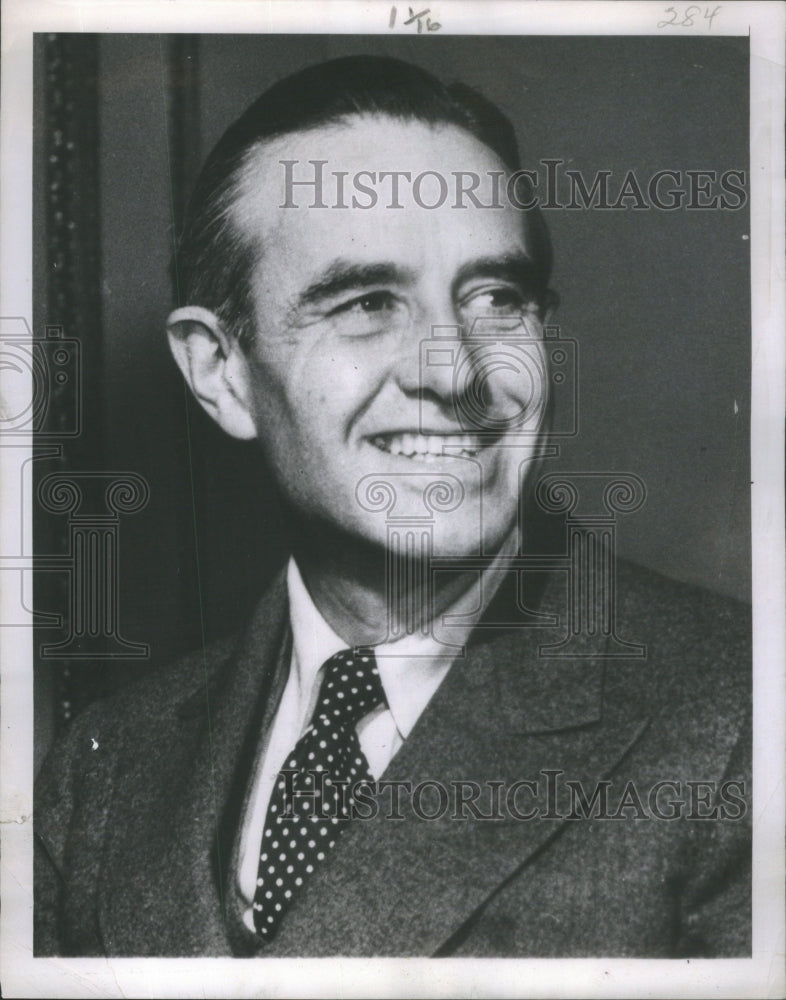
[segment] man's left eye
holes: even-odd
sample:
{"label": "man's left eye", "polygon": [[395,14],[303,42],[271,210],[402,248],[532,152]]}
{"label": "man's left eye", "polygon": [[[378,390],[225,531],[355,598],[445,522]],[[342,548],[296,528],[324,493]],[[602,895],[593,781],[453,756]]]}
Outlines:
{"label": "man's left eye", "polygon": [[513,288],[503,287],[499,287],[491,289],[483,290],[467,297],[461,305],[462,312],[467,312],[475,316],[507,316],[521,314],[526,308],[525,299],[519,291]]}

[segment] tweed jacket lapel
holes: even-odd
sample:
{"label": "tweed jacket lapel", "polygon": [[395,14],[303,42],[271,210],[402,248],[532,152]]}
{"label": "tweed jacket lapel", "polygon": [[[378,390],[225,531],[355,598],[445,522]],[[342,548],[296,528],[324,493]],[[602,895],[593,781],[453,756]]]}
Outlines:
{"label": "tweed jacket lapel", "polygon": [[[391,790],[377,794],[379,813],[371,820],[355,820],[338,842],[325,868],[306,886],[265,955],[435,955],[449,951],[451,940],[506,880],[526,864],[566,823],[560,816],[549,817],[547,771],[564,772],[564,779],[593,781],[608,774],[645,729],[647,719],[624,698],[603,699],[605,659],[543,659],[537,649],[555,636],[538,628],[483,632],[452,669],[381,780],[406,782],[411,789],[423,782],[438,782],[449,791],[449,807],[441,819],[420,819],[406,790],[401,788],[399,818],[392,818]],[[474,782],[486,793],[477,801],[481,815],[493,815],[490,781],[498,781],[504,792],[523,779],[539,783],[541,818],[524,821],[515,818],[483,819],[457,808],[456,782]],[[419,801],[421,814],[439,813],[438,792],[435,787]],[[516,803],[523,812],[533,807],[532,797],[524,788]],[[542,607],[558,597],[564,580],[556,579]]]}
{"label": "tweed jacket lapel", "polygon": [[[248,760],[253,760],[261,734],[268,730],[285,684],[289,662],[289,639],[285,576],[281,572],[262,600],[231,661],[204,663],[205,679],[177,710],[177,727],[171,738],[173,760],[161,762],[172,778],[163,784],[159,775],[153,787],[166,787],[167,801],[157,796],[134,802],[135,828],[144,832],[143,838],[109,819],[110,833],[102,873],[100,925],[106,948],[116,954],[146,954],[134,936],[140,913],[148,914],[145,939],[157,941],[157,954],[209,955],[226,954],[230,951],[224,911],[228,888],[228,864],[236,831],[228,828],[235,814],[234,801],[245,792]],[[144,786],[144,781],[118,773],[114,793],[119,814],[128,815],[127,788]],[[134,877],[137,871],[145,871],[145,878]]]}

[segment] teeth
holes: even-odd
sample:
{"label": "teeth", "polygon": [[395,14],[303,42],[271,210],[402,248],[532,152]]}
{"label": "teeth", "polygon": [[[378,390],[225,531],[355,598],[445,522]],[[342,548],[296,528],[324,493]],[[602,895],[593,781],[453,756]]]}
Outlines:
{"label": "teeth", "polygon": [[425,435],[406,432],[392,435],[379,435],[373,438],[372,443],[379,449],[390,453],[431,463],[437,456],[449,455],[474,456],[482,447],[482,443],[472,436],[467,434],[437,435],[439,434]]}

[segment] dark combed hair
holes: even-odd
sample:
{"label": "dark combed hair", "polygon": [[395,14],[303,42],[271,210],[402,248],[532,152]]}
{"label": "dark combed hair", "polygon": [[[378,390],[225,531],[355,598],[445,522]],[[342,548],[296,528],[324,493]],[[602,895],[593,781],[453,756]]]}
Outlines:
{"label": "dark combed hair", "polygon": [[[268,140],[367,114],[435,125],[450,124],[467,131],[495,152],[510,171],[521,169],[515,132],[508,118],[481,94],[464,84],[445,85],[422,68],[389,57],[353,56],[328,61],[300,71],[280,81],[261,95],[226,131],[205,162],[188,206],[182,231],[176,245],[172,263],[177,305],[200,305],[216,313],[227,332],[247,346],[253,335],[253,313],[249,290],[257,252],[234,226],[231,213],[249,151]],[[539,251],[538,264],[546,291],[551,265],[550,241],[540,211],[532,210],[527,213]]]}

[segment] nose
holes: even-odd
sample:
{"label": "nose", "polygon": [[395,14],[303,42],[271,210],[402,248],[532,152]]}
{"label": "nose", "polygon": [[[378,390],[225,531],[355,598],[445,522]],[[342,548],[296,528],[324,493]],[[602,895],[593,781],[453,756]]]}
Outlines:
{"label": "nose", "polygon": [[537,331],[520,320],[479,319],[470,331],[462,326],[452,307],[432,314],[428,325],[413,326],[401,335],[394,364],[397,382],[403,394],[419,400],[422,416],[438,413],[467,431],[503,434],[512,430],[533,429],[542,423],[549,392],[546,357]]}
{"label": "nose", "polygon": [[408,396],[417,396],[424,402],[432,402],[452,414],[467,388],[462,385],[462,377],[471,367],[465,342],[466,332],[459,322],[451,302],[438,311],[434,310],[413,325],[400,340],[395,365],[395,378],[402,392]]}

